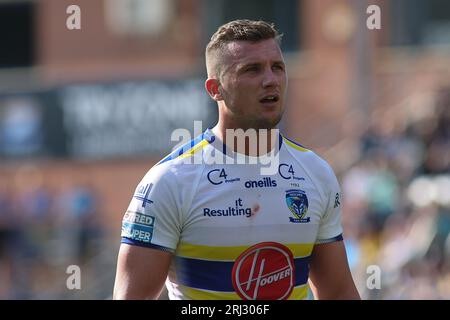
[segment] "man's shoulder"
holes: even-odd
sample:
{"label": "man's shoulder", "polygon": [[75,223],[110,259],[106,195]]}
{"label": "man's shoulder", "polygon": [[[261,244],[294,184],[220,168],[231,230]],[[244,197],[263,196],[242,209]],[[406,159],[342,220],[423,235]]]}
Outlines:
{"label": "man's shoulder", "polygon": [[170,153],[154,165],[146,174],[144,178],[145,179],[159,180],[174,179],[185,181],[190,177],[200,171],[202,171],[203,166],[203,162],[196,159],[197,155],[201,155],[202,150],[209,145],[209,141],[202,135],[185,144],[180,147],[176,148]]}
{"label": "man's shoulder", "polygon": [[189,161],[184,161],[190,158],[207,146],[208,146],[210,142],[208,138],[205,134],[202,134],[180,146],[176,148],[170,153],[159,161],[155,166],[158,166],[164,164],[168,164],[173,166],[181,164],[189,163]]}
{"label": "man's shoulder", "polygon": [[334,172],[328,162],[311,149],[287,137],[283,136],[283,142],[290,153],[303,167],[311,173],[325,180],[334,178],[335,176]]}

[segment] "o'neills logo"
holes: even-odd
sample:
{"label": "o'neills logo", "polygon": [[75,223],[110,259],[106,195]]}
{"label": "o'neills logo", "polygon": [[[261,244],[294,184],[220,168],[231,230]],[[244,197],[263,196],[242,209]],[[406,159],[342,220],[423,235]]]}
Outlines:
{"label": "o'neills logo", "polygon": [[255,181],[250,180],[245,182],[245,188],[256,188],[273,187],[277,187],[277,181],[269,177],[267,177],[263,178],[263,179]]}
{"label": "o'neills logo", "polygon": [[289,248],[279,243],[273,242],[262,242],[251,247],[242,253],[235,261],[232,272],[232,280],[234,289],[241,298],[245,300],[254,300],[258,299],[267,300],[280,300],[287,299],[293,290],[295,281],[295,270],[293,256]]}

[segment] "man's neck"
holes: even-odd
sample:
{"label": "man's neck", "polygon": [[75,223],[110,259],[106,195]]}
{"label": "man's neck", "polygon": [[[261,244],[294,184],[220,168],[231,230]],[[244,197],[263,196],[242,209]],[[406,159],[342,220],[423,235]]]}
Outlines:
{"label": "man's neck", "polygon": [[273,151],[273,150],[277,145],[279,134],[277,128],[266,129],[264,128],[251,128],[229,127],[223,125],[219,122],[212,130],[213,134],[227,146],[231,150],[237,153],[245,154],[247,156],[251,156],[256,157],[263,156]]}

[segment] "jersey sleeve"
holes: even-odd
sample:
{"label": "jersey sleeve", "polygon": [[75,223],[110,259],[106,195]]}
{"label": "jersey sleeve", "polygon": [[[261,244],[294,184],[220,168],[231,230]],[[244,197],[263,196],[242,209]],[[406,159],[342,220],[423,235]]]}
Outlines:
{"label": "jersey sleeve", "polygon": [[151,169],[140,182],[137,187],[122,221],[121,242],[127,244],[153,248],[171,252],[174,252],[177,246],[181,230],[179,202],[176,194],[179,190],[176,185],[175,176],[163,166],[156,166]]}
{"label": "jersey sleeve", "polygon": [[343,229],[341,223],[341,192],[339,184],[335,175],[332,169],[328,166],[329,173],[326,185],[328,197],[327,205],[326,210],[320,222],[318,234],[317,238],[316,243],[325,243],[343,240],[343,235],[342,237]]}

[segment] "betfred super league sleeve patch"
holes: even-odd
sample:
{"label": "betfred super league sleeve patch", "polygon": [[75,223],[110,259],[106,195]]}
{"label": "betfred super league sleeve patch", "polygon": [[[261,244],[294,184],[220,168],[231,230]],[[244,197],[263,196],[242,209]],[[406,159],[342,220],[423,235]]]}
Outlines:
{"label": "betfred super league sleeve patch", "polygon": [[122,229],[121,236],[130,239],[146,243],[151,243],[155,221],[155,217],[148,215],[136,212],[131,211],[127,211],[124,216],[122,223]]}

